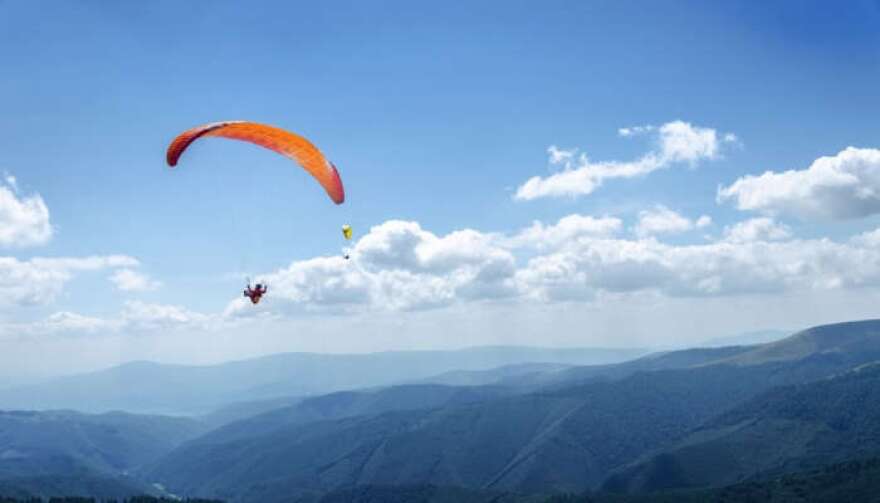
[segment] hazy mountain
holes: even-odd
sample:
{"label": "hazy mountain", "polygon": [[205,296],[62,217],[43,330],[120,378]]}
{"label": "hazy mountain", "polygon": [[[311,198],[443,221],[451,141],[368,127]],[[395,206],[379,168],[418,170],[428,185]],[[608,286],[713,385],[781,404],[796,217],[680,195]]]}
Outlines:
{"label": "hazy mountain", "polygon": [[729,484],[747,478],[769,473],[802,470],[848,459],[880,454],[880,365],[870,365],[835,378],[796,386],[780,387],[752,399],[706,424],[664,451],[612,478],[606,485],[607,489],[635,492],[674,488]]}
{"label": "hazy mountain", "polygon": [[211,429],[219,428],[224,425],[262,414],[271,411],[295,405],[301,402],[305,398],[296,396],[286,396],[283,397],[252,401],[236,402],[221,407],[204,415],[197,417],[200,421],[210,426]]}
{"label": "hazy mountain", "polygon": [[630,376],[638,372],[665,370],[682,369],[721,362],[733,356],[750,351],[751,347],[724,347],[722,348],[701,348],[651,353],[636,359],[614,364],[598,365],[574,366],[553,371],[537,372],[506,377],[499,380],[498,384],[521,387],[534,390],[551,389],[595,382],[620,379]]}
{"label": "hazy mountain", "polygon": [[410,485],[427,484],[523,492],[552,490],[581,491],[599,486],[609,473],[634,462],[649,452],[661,452],[728,411],[775,387],[809,382],[842,372],[880,357],[880,322],[871,321],[814,328],[774,344],[755,347],[691,350],[657,355],[620,365],[567,370],[571,385],[555,376],[552,386],[534,394],[494,397],[464,405],[394,412],[329,421],[263,424],[246,420],[235,423],[235,429],[252,433],[245,437],[212,433],[210,444],[196,440],[170,453],[149,476],[182,494],[224,497],[241,501],[279,501],[278,495],[316,497],[324,492],[362,485]]}
{"label": "hazy mountain", "polygon": [[751,365],[775,361],[792,361],[809,357],[822,355],[863,362],[871,360],[871,354],[880,359],[880,320],[858,321],[819,326],[808,329],[776,342],[752,347],[747,351],[736,354],[723,361],[739,365]]}
{"label": "hazy mountain", "polygon": [[[228,417],[266,407],[276,407],[188,440],[202,425],[181,434],[179,425],[126,415],[85,416],[73,413],[14,413],[7,426],[0,422],[0,480],[83,472],[85,478],[114,477],[131,469],[145,483],[159,482],[178,495],[223,498],[233,502],[318,501],[324,497],[377,501],[402,495],[427,501],[474,501],[498,497],[503,501],[555,491],[579,493],[602,486],[628,492],[672,487],[681,494],[698,494],[697,486],[728,484],[880,453],[880,408],[880,365],[880,320],[819,326],[769,344],[663,352],[608,365],[570,366],[569,362],[546,364],[505,364],[495,368],[432,372],[418,378],[445,380],[468,385],[414,384],[335,392],[316,396],[271,398],[224,409]],[[373,372],[376,358],[389,365],[396,359],[383,355],[363,355],[352,368]],[[33,438],[28,456],[22,459],[17,438]],[[427,354],[391,353],[423,364]],[[279,388],[283,383],[277,381],[247,389]],[[117,440],[102,431],[122,430]],[[163,444],[144,432],[168,438]],[[395,372],[385,370],[372,375],[387,377]],[[606,496],[630,501],[631,495]],[[210,375],[216,367],[202,367]]]}
{"label": "hazy mountain", "polygon": [[792,331],[780,330],[761,330],[729,336],[710,339],[700,344],[701,347],[715,347],[738,346],[764,344],[780,340],[792,334]]}
{"label": "hazy mountain", "polygon": [[720,365],[696,370],[641,373],[614,383],[598,383],[551,393],[501,398],[458,407],[390,413],[328,422],[313,422],[279,427],[245,419],[234,426],[251,433],[246,439],[232,434],[225,442],[212,433],[210,443],[195,441],[171,453],[149,477],[172,488],[176,493],[222,497],[247,501],[273,501],[273,495],[326,490],[362,483],[379,484],[410,484],[425,483],[529,491],[550,488],[580,491],[598,485],[610,470],[636,458],[646,450],[672,441],[737,400],[741,400],[768,383],[779,369],[772,365],[756,370]]}
{"label": "hazy mountain", "polygon": [[450,371],[423,379],[416,382],[442,384],[456,386],[469,386],[497,384],[507,381],[513,382],[518,379],[525,381],[533,378],[540,379],[546,374],[553,374],[573,367],[575,365],[558,363],[525,363],[503,366],[486,370],[469,371],[461,370]]}
{"label": "hazy mountain", "polygon": [[70,409],[92,412],[123,410],[131,412],[177,414],[203,414],[232,403],[295,396],[313,395],[348,389],[381,386],[416,380],[455,370],[485,370],[506,365],[525,363],[598,364],[623,361],[647,353],[642,350],[610,349],[550,349],[519,347],[483,347],[451,351],[418,351],[344,355],[297,353],[282,354],[209,366],[189,366],[136,362],[97,372],[54,379],[38,385],[0,390],[0,409]]}
{"label": "hazy mountain", "polygon": [[[538,375],[556,372],[573,367],[572,365],[552,363],[524,363],[504,366],[487,370],[469,371],[451,371],[412,382],[400,386],[415,385],[436,384],[450,386],[484,386],[515,378],[530,378],[539,379]],[[200,419],[215,428],[277,409],[295,405],[303,401],[304,397],[287,396],[277,398],[243,402],[238,402],[227,405],[200,417]],[[383,396],[381,395],[370,395],[370,390],[359,390],[358,393],[352,393],[340,392],[334,395],[338,397],[351,396],[361,396],[361,391],[368,392],[365,396]],[[346,415],[357,415],[348,412]],[[428,387],[420,389],[433,389]]]}
{"label": "hazy mountain", "polygon": [[[598,378],[613,379],[628,376],[635,372],[657,370],[689,368],[715,364],[756,365],[776,361],[796,361],[811,358],[817,363],[824,357],[837,368],[843,369],[880,358],[880,320],[865,320],[861,321],[825,325],[811,328],[771,343],[748,346],[731,346],[715,348],[698,348],[674,351],[652,353],[637,359],[616,364],[575,367],[555,373],[548,373],[532,376],[533,383],[540,383],[544,386],[567,385],[577,381],[589,382]],[[518,383],[514,377],[501,382],[511,385]],[[816,370],[806,366],[807,371]]]}
{"label": "hazy mountain", "polygon": [[142,494],[152,490],[145,485],[123,475],[166,453],[184,441],[205,432],[205,428],[199,423],[186,419],[111,413],[99,415],[88,415],[67,411],[34,412],[8,411],[0,413],[0,486],[8,493],[48,496],[85,494],[103,497],[117,497],[125,495]]}
{"label": "hazy mountain", "polygon": [[[722,360],[739,353],[748,351],[752,348],[724,348],[720,349],[694,349],[656,353],[620,363],[593,365],[576,365],[557,363],[527,363],[507,365],[485,370],[456,370],[430,376],[413,382],[412,384],[440,384],[452,386],[480,386],[496,384],[504,387],[515,388],[522,393],[560,385],[565,386],[600,379],[625,377],[639,371],[683,368]],[[303,397],[286,396],[277,398],[233,403],[206,414],[201,419],[216,427],[290,405],[294,405],[302,401]]]}
{"label": "hazy mountain", "polygon": [[391,411],[434,409],[441,407],[475,403],[508,394],[510,390],[497,387],[454,387],[429,384],[395,386],[375,391],[341,392],[305,399],[294,405],[281,408],[243,420],[231,423],[182,445],[174,456],[162,459],[152,470],[148,470],[147,480],[155,480],[155,472],[164,472],[176,466],[188,474],[192,471],[187,465],[209,459],[219,459],[227,456],[227,445],[231,442],[241,444],[249,439],[264,437],[280,429],[293,429],[314,422],[358,416],[364,418]]}

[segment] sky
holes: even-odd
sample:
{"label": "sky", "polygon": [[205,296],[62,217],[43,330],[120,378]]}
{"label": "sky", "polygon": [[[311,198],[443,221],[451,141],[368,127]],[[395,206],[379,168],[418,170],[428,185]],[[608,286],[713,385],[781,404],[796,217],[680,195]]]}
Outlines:
{"label": "sky", "polygon": [[[0,1],[0,245],[0,376],[9,379],[100,368],[131,360],[208,363],[285,351],[352,352],[463,347],[490,344],[597,347],[678,347],[721,336],[763,329],[795,330],[821,323],[876,317],[880,282],[880,36],[880,1],[786,2],[485,1],[473,5],[420,2],[213,2]],[[346,203],[336,207],[310,176],[286,158],[243,142],[207,138],[191,146],[174,171],[164,164],[165,147],[183,129],[219,120],[250,120],[283,127],[309,138],[336,164],[346,189]],[[271,291],[257,308],[239,296],[247,277],[269,282]],[[342,259],[344,222],[354,226],[351,260]]]}

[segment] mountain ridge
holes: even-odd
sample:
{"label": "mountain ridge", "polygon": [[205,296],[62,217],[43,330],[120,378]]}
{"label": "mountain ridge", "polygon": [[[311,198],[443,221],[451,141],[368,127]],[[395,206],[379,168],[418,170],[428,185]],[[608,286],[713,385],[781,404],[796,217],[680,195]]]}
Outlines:
{"label": "mountain ridge", "polygon": [[[875,360],[880,353],[880,338],[873,337],[880,322],[868,321],[808,332],[819,339],[812,352],[803,352],[804,337],[794,335],[772,347],[775,356],[790,350],[790,358],[763,358],[764,346],[691,350],[653,355],[630,362],[563,372],[572,374],[567,382],[554,381],[527,391],[456,406],[385,413],[309,423],[282,425],[268,433],[230,442],[212,442],[204,451],[194,452],[185,445],[171,452],[149,476],[181,493],[196,496],[221,496],[234,501],[273,501],[272,494],[299,494],[303,497],[358,484],[429,484],[523,492],[551,490],[577,492],[599,487],[613,471],[632,463],[647,452],[663,450],[727,411],[771,389],[823,379]],[[189,466],[206,466],[209,460],[221,463],[199,475],[186,473]],[[247,428],[247,419],[238,425]]]}
{"label": "mountain ridge", "polygon": [[201,415],[238,401],[266,400],[288,396],[306,396],[350,389],[388,385],[426,378],[453,370],[486,370],[505,365],[524,363],[605,363],[625,360],[648,352],[639,349],[537,348],[508,346],[442,351],[402,351],[356,354],[284,353],[214,365],[195,366],[138,361],[98,371],[53,379],[39,384],[0,390],[0,409],[26,409],[30,410],[71,409],[95,413],[118,410],[138,413],[176,415]]}

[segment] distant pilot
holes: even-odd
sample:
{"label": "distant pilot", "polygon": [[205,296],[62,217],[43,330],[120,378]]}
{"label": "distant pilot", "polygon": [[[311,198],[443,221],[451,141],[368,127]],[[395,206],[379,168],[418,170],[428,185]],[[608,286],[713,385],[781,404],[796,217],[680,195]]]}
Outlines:
{"label": "distant pilot", "polygon": [[268,292],[268,287],[258,283],[255,288],[251,288],[249,284],[243,293],[243,296],[248,297],[254,305],[258,304],[264,294]]}

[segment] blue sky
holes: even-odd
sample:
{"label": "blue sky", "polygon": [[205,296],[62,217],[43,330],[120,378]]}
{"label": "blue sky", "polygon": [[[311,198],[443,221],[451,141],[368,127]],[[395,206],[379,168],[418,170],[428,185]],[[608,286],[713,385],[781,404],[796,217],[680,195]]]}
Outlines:
{"label": "blue sky", "polygon": [[[716,191],[750,175],[808,169],[820,156],[835,156],[846,148],[877,149],[880,76],[880,2],[827,2],[481,2],[477,5],[400,2],[0,2],[0,169],[16,178],[18,200],[39,196],[48,210],[52,236],[37,243],[8,242],[2,254],[17,259],[125,255],[138,265],[103,265],[71,272],[37,301],[11,302],[1,310],[8,332],[24,332],[56,313],[74,313],[92,320],[115,320],[133,304],[158,316],[221,316],[241,287],[243,270],[287,281],[281,271],[313,258],[339,256],[339,225],[350,221],[360,237],[388,221],[413,222],[436,238],[463,229],[512,238],[537,221],[549,227],[568,215],[619,218],[619,246],[651,237],[632,235],[641,213],[663,207],[692,222],[691,228],[656,238],[674,247],[720,241],[737,223],[760,217],[785,230],[788,239],[846,241],[880,226],[871,197],[857,216],[808,214],[791,198],[740,210],[735,195],[719,203]],[[297,270],[297,279],[261,312],[277,338],[246,343],[233,338],[250,324],[221,329],[234,341],[217,359],[277,350],[361,350],[498,343],[600,345],[667,344],[686,327],[670,324],[660,333],[648,333],[662,309],[625,313],[594,298],[623,288],[592,285],[575,304],[548,302],[545,283],[518,301],[517,312],[534,313],[534,328],[508,340],[496,333],[492,299],[471,300],[460,287],[424,309],[363,307],[329,311],[307,291],[328,278]],[[672,163],[642,176],[608,179],[589,194],[516,200],[513,195],[527,180],[567,169],[548,162],[548,147],[578,151],[568,169],[578,169],[580,152],[593,163],[633,161],[658,150],[659,129],[624,138],[618,129],[675,122],[717,132],[717,152]],[[242,118],[282,126],[310,138],[338,165],[349,199],[336,208],[315,183],[283,157],[240,143],[209,139],[191,148],[173,173],[164,164],[164,147],[180,131],[204,122]],[[870,313],[829,307],[811,318],[781,307],[779,317],[745,317],[724,305],[769,306],[765,291],[746,288],[711,297],[669,294],[686,312],[701,302],[718,302],[710,328],[695,322],[693,340],[771,325],[786,328]],[[131,326],[88,335],[103,352],[87,362],[94,365],[140,356],[183,361],[200,359],[207,336],[185,326],[187,344],[141,335],[130,353],[118,350]],[[853,305],[844,296],[867,298],[873,272],[836,286],[826,270],[818,279],[787,278],[775,299],[806,294],[817,305]],[[394,332],[382,320],[413,324],[404,336],[352,341],[350,326],[375,324],[376,333]],[[14,343],[19,355],[32,355],[34,344],[70,344],[70,336],[36,333]],[[107,278],[124,268],[156,288],[121,290]],[[500,244],[519,271],[545,251]],[[427,325],[458,318],[464,335],[449,339]],[[459,273],[430,271],[423,262],[419,286]],[[630,324],[622,341],[607,335],[623,318]],[[308,341],[315,325],[326,331],[321,347]],[[877,168],[870,159],[858,169],[868,182]],[[662,307],[664,286],[640,285],[639,294],[657,291]],[[848,205],[844,196],[829,198],[828,206]],[[9,273],[3,283],[14,289],[18,276]],[[696,227],[700,215],[711,217],[711,225]],[[386,274],[363,262],[371,275]]]}

